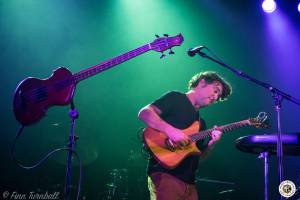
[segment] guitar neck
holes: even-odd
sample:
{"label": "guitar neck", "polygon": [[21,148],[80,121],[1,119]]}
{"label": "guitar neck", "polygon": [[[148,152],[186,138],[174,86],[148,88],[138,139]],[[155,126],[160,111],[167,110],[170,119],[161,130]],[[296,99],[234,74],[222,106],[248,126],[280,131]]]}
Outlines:
{"label": "guitar neck", "polygon": [[128,60],[144,53],[152,49],[150,44],[147,44],[140,47],[111,59],[86,69],[74,74],[73,77],[73,82],[77,83],[80,81],[97,74],[114,66],[124,62]]}
{"label": "guitar neck", "polygon": [[[250,121],[248,120],[241,120],[243,121],[236,122],[229,124],[217,127],[223,132],[226,132],[240,128],[251,125]],[[204,139],[210,136],[212,131],[215,129],[209,129],[207,130],[201,131],[197,133],[191,135],[190,138],[194,141],[196,141]]]}

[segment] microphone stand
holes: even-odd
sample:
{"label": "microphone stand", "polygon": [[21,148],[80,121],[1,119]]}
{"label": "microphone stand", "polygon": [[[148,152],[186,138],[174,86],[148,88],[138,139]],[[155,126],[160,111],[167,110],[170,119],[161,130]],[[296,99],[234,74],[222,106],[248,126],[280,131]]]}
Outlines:
{"label": "microphone stand", "polygon": [[[74,133],[75,131],[75,121],[78,117],[78,113],[74,105],[74,103],[72,99],[71,102],[71,107],[69,113],[70,119],[71,117],[72,123],[69,138],[68,148],[67,163],[65,182],[64,199],[67,200],[70,198],[70,192],[72,176],[72,154],[74,150],[75,143],[78,138],[79,137],[76,137]],[[78,188],[79,190],[81,189],[79,188]]]}
{"label": "microphone stand", "polygon": [[[239,71],[219,60],[215,59],[201,51],[204,48],[200,48],[194,53],[196,53],[202,57],[210,60],[228,69],[234,73],[238,76],[244,79],[252,82],[268,90],[272,93],[272,98],[273,96],[275,110],[277,114],[277,130],[278,135],[277,146],[278,171],[279,180],[279,184],[282,182],[283,178],[283,161],[282,163],[283,157],[282,143],[281,132],[282,134],[281,125],[281,117],[280,113],[282,100],[285,99],[294,103],[298,105],[300,105],[300,100],[293,97],[276,88],[269,84],[253,78],[241,71]],[[192,56],[194,55],[189,55]],[[281,198],[282,200],[282,195]]]}

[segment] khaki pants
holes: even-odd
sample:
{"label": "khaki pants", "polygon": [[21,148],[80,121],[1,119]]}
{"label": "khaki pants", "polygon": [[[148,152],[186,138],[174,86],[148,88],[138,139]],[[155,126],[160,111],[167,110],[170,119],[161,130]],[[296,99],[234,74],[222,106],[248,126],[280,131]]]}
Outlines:
{"label": "khaki pants", "polygon": [[150,199],[153,200],[197,200],[198,198],[197,191],[195,185],[191,184],[188,184],[169,174],[160,172],[156,172],[151,174],[148,178],[148,187],[150,194]]}

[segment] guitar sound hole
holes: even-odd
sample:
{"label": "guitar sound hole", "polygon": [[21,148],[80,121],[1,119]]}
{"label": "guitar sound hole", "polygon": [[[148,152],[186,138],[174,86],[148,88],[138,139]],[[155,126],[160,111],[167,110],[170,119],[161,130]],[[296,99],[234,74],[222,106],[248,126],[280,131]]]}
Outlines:
{"label": "guitar sound hole", "polygon": [[172,146],[169,139],[165,139],[165,144],[167,148],[168,149],[173,152],[175,152],[176,148]]}

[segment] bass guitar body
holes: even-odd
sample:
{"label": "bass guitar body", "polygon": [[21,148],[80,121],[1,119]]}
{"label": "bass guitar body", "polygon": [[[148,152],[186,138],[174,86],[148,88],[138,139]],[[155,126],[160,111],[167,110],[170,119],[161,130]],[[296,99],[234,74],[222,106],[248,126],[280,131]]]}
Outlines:
{"label": "bass guitar body", "polygon": [[72,74],[67,68],[61,67],[56,69],[50,77],[46,79],[41,79],[30,77],[22,81],[17,87],[14,94],[13,106],[13,110],[16,118],[21,124],[25,125],[29,125],[34,123],[40,120],[45,114],[47,110],[50,106],[57,105],[66,105],[70,103],[75,89],[75,85],[73,79]]}
{"label": "bass guitar body", "polygon": [[[154,157],[160,164],[166,168],[171,169],[175,168],[183,159],[190,155],[200,155],[201,151],[197,148],[196,143],[197,142],[192,141],[189,145],[181,149],[182,148],[174,148],[170,147],[168,138],[164,133],[152,128],[148,128],[150,127],[144,129],[143,135],[144,143],[146,146],[150,151]],[[200,123],[196,121],[191,126],[186,129],[182,130],[184,134],[189,135],[199,132]]]}

